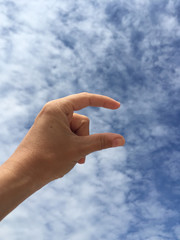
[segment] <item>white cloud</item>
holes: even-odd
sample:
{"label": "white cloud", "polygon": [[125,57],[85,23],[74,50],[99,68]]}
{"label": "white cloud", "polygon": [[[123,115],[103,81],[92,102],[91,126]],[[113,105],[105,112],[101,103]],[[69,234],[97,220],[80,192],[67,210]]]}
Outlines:
{"label": "white cloud", "polygon": [[179,171],[180,167],[180,161],[179,163],[180,156],[180,152],[178,151],[174,151],[173,153],[168,156],[168,159],[169,160],[165,161],[163,168],[164,168],[164,172],[172,179],[176,181],[180,179]]}
{"label": "white cloud", "polygon": [[[46,101],[81,91],[89,91],[108,95],[122,102],[121,108],[115,111],[88,108],[80,111],[91,118],[91,133],[115,131],[126,135],[126,146],[94,153],[88,157],[85,165],[75,167],[73,171],[63,178],[50,184],[29,198],[5,219],[0,226],[0,238],[15,240],[19,238],[28,239],[36,238],[41,239],[90,239],[145,239],[150,240],[161,239],[172,239],[173,234],[179,235],[178,225],[174,226],[173,230],[168,232],[166,226],[168,219],[177,219],[173,204],[168,207],[160,199],[163,194],[156,185],[156,163],[162,162],[162,175],[174,180],[178,180],[179,167],[178,162],[179,153],[173,149],[169,151],[170,157],[164,160],[164,149],[168,147],[170,137],[172,142],[178,143],[177,128],[169,125],[160,118],[164,111],[175,112],[179,110],[178,104],[171,105],[169,94],[178,99],[179,79],[179,67],[177,63],[178,56],[172,51],[176,48],[172,45],[179,35],[179,26],[175,18],[173,1],[169,1],[163,13],[159,8],[161,1],[145,2],[137,0],[129,2],[125,1],[77,1],[29,1],[22,0],[18,1],[0,1],[0,68],[1,74],[0,79],[1,117],[0,121],[1,149],[1,163],[6,160],[15,149],[27,131],[39,111]],[[107,8],[108,4],[112,4],[114,10],[108,14]],[[180,194],[177,184],[174,188],[174,194]],[[155,3],[157,8],[150,15],[151,8]],[[121,18],[122,10],[126,8],[126,14]],[[122,21],[120,26],[113,14]],[[153,19],[158,12],[158,17]]]}
{"label": "white cloud", "polygon": [[180,225],[176,225],[174,228],[174,231],[177,239],[179,239],[180,233]]}

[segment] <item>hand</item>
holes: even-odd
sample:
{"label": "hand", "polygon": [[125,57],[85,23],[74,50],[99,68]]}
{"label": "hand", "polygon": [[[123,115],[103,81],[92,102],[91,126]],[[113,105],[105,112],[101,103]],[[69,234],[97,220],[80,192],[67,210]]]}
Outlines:
{"label": "hand", "polygon": [[85,116],[73,112],[89,106],[102,107],[112,109],[116,109],[120,107],[120,103],[110,98],[105,96],[87,93],[81,93],[48,102],[42,109],[36,118],[33,125],[17,149],[15,153],[17,155],[29,156],[22,161],[22,157],[16,157],[16,162],[14,162],[14,167],[22,168],[20,172],[25,172],[34,178],[43,181],[44,184],[58,178],[62,177],[74,167],[76,163],[84,163],[86,155],[98,150],[124,145],[125,141],[121,135],[113,133],[105,133],[89,135],[89,119]]}
{"label": "hand", "polygon": [[23,201],[35,192],[51,181],[58,178],[62,177],[74,167],[76,163],[84,163],[86,155],[92,152],[106,148],[124,145],[125,142],[123,137],[118,134],[111,133],[95,134],[89,136],[89,119],[85,116],[73,112],[89,106],[102,107],[113,109],[117,109],[120,105],[120,103],[112,99],[105,96],[86,93],[82,93],[73,95],[60,99],[48,102],[42,109],[36,118],[33,125],[14,153],[0,168],[0,221]]}

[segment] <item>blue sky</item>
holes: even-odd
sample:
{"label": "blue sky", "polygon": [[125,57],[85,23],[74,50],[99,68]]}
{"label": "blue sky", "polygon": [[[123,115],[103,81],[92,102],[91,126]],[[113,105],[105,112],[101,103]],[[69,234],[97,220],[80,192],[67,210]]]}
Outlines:
{"label": "blue sky", "polygon": [[81,113],[86,114],[91,120],[90,133],[105,132],[116,132],[122,134],[126,140],[125,147],[105,150],[89,155],[85,165],[78,165],[62,179],[53,182],[34,194],[3,220],[0,226],[0,239],[9,239],[13,240],[22,239],[56,240],[63,239],[75,240],[79,239],[116,240],[180,240],[180,136],[179,132],[180,106],[180,2],[175,0],[146,0],[115,0],[64,1],[58,0],[37,0],[27,1],[23,0],[11,1],[0,0],[0,117],[0,163],[2,163],[12,154],[27,132],[41,108],[47,101],[84,91],[107,95],[121,102],[120,109],[113,111],[105,109],[91,108],[83,109]]}

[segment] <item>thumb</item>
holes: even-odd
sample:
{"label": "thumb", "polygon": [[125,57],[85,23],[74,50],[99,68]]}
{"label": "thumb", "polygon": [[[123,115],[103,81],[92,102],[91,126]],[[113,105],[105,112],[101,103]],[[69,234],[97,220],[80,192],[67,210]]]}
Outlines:
{"label": "thumb", "polygon": [[108,148],[122,146],[125,144],[125,139],[121,135],[113,133],[102,133],[100,134],[95,134],[88,136],[81,137],[82,141],[81,148],[83,149],[81,149],[85,156],[86,155],[87,155],[95,151],[96,151]]}

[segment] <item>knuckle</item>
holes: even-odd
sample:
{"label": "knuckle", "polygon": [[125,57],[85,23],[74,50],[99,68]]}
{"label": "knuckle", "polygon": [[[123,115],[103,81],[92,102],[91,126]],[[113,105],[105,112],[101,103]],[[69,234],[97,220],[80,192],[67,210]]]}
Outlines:
{"label": "knuckle", "polygon": [[82,123],[87,124],[85,125],[89,125],[90,121],[90,119],[88,117],[84,116],[84,120],[83,118]]}
{"label": "knuckle", "polygon": [[47,113],[52,113],[52,103],[51,102],[47,102],[42,109],[42,113],[49,114]]}
{"label": "knuckle", "polygon": [[100,135],[99,138],[99,146],[100,150],[108,148],[110,148],[112,145],[110,140],[107,140],[109,139],[104,136],[105,135]]}
{"label": "knuckle", "polygon": [[81,95],[88,96],[90,94],[87,92],[82,92]]}
{"label": "knuckle", "polygon": [[50,107],[51,103],[51,101],[48,101],[44,106],[45,109]]}
{"label": "knuckle", "polygon": [[91,96],[93,95],[91,93],[85,92],[81,92],[83,93],[79,93],[88,100],[88,104],[89,106],[93,106]]}
{"label": "knuckle", "polygon": [[100,135],[99,138],[99,146],[100,150],[104,149],[106,145],[106,142],[104,137]]}
{"label": "knuckle", "polygon": [[51,116],[55,114],[56,114],[57,110],[57,109],[56,105],[54,101],[50,101],[46,103],[41,110],[38,115],[38,117],[42,117],[42,116],[46,117]]}

